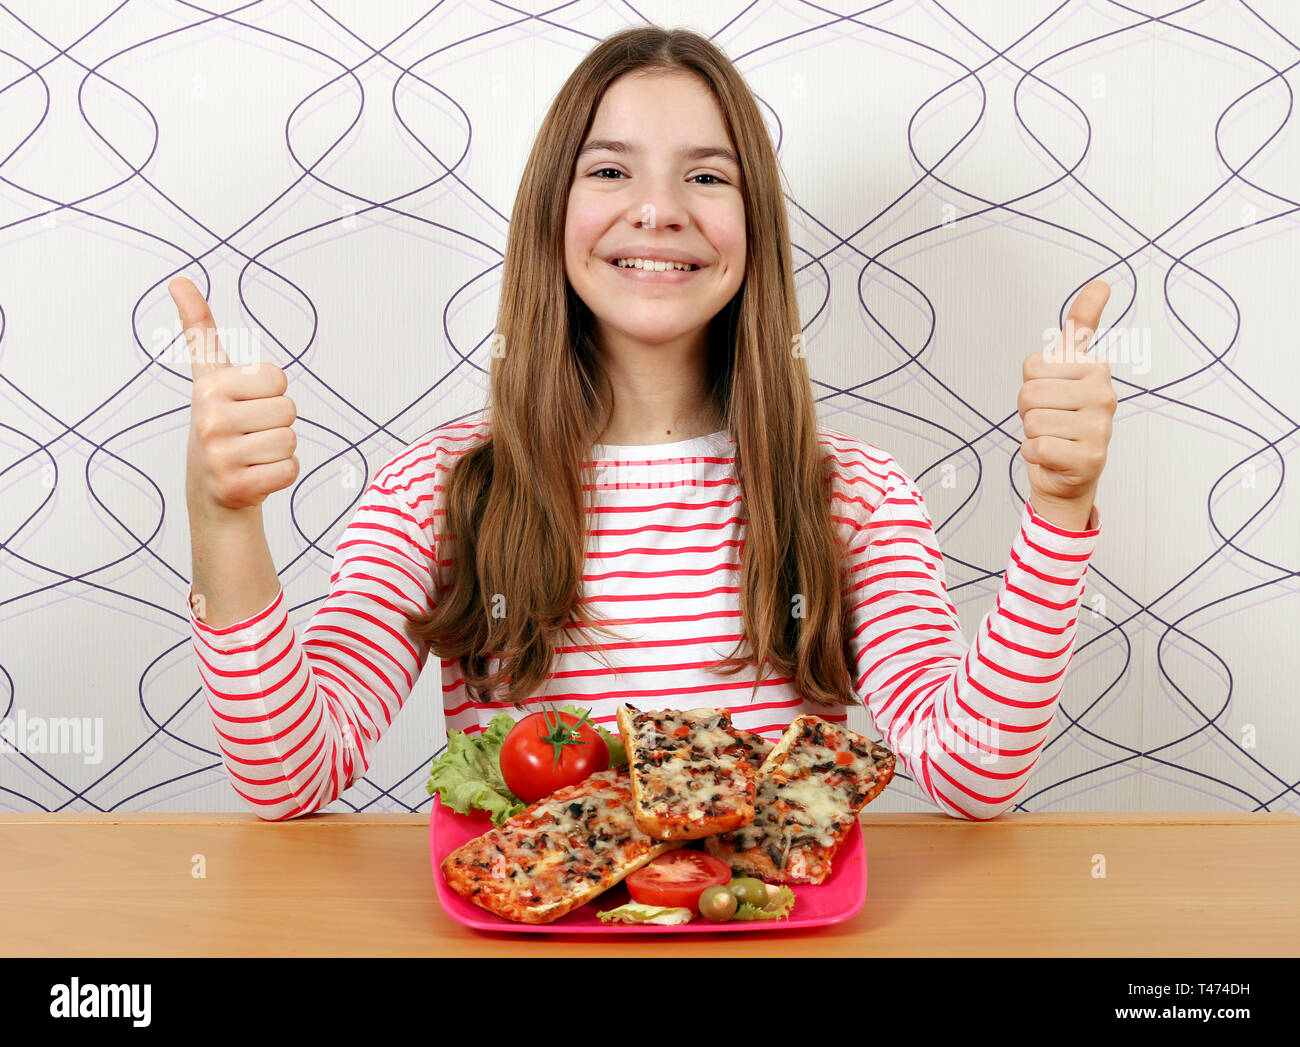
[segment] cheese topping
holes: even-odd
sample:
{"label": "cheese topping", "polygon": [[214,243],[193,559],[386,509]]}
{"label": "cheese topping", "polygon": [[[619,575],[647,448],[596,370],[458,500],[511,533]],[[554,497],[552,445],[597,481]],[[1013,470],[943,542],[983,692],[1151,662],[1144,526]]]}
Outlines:
{"label": "cheese topping", "polygon": [[774,744],[758,734],[741,729],[736,727],[736,734],[747,748],[746,758],[755,771],[758,771],[769,752],[774,748]]}
{"label": "cheese topping", "polygon": [[740,740],[726,713],[711,709],[635,711],[631,714],[635,740],[634,764],[643,807],[658,819],[697,821],[732,814],[752,802],[754,786],[750,747]]}
{"label": "cheese topping", "polygon": [[848,832],[881,773],[892,772],[892,753],[854,732],[805,715],[791,744],[760,771],[757,783],[756,814],[750,825],[718,835],[718,841],[739,851],[764,850],[777,869],[797,877],[818,875],[816,867],[829,860]]}
{"label": "cheese topping", "polygon": [[582,782],[555,793],[460,848],[447,858],[456,865],[478,869],[481,877],[507,886],[522,905],[545,905],[566,899],[582,881],[599,882],[623,871],[629,863],[660,843],[639,830],[632,816],[630,780],[626,766],[594,774]]}

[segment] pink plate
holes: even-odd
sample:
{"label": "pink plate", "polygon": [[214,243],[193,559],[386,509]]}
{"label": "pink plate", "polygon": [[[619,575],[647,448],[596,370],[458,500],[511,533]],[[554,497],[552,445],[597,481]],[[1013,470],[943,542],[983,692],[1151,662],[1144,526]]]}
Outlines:
{"label": "pink plate", "polygon": [[441,872],[441,861],[452,851],[492,828],[489,814],[479,811],[465,817],[443,806],[435,794],[430,823],[430,855],[437,893],[444,911],[457,922],[479,930],[517,932],[617,934],[634,933],[677,933],[767,931],[822,926],[850,919],[864,907],[867,887],[867,861],[860,823],[856,823],[834,861],[831,876],[822,885],[792,885],[797,900],[790,917],[776,920],[709,922],[698,916],[685,925],[624,924],[604,923],[596,915],[630,901],[626,888],[620,883],[591,901],[548,924],[526,924],[507,920],[469,902],[450,889]]}

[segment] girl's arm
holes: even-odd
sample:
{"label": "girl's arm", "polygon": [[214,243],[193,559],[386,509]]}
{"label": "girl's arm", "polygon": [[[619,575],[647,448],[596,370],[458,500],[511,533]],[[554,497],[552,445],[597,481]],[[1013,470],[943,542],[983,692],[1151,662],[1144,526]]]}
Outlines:
{"label": "girl's arm", "polygon": [[265,532],[261,505],[238,510],[227,510],[190,501],[189,510],[192,557],[191,613],[211,627],[220,628],[246,619],[269,604],[280,587]]}
{"label": "girl's arm", "polygon": [[1012,807],[1023,792],[1053,722],[1075,638],[1084,578],[1101,527],[1076,532],[1060,528],[1037,515],[1027,501],[995,604],[980,623],[972,646],[962,634],[960,620],[947,592],[942,557],[922,495],[891,458],[885,483],[862,463],[857,471],[874,477],[855,485],[851,497],[871,499],[870,511],[854,501],[858,529],[846,582],[852,593],[849,629],[850,668],[857,690],[888,747],[894,751],[905,771],[939,808],[956,818],[988,820]]}
{"label": "girl's arm", "polygon": [[434,469],[441,452],[429,442],[410,445],[383,466],[365,492],[335,551],[329,594],[299,635],[288,619],[288,602],[282,587],[262,609],[235,623],[214,629],[194,614],[197,583],[189,591],[192,642],[229,780],[248,806],[264,820],[283,820],[325,808],[367,771],[373,749],[408,697],[428,656],[427,644],[414,644],[403,632],[404,611],[426,610],[431,606],[436,547],[431,498],[419,500],[418,487],[433,488]]}

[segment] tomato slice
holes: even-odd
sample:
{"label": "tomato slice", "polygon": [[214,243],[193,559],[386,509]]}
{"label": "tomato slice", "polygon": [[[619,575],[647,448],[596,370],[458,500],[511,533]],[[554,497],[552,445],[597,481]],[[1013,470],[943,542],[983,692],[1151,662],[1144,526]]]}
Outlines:
{"label": "tomato slice", "polygon": [[697,909],[700,896],[707,887],[728,884],[732,878],[731,870],[725,862],[706,852],[693,849],[679,849],[658,856],[645,866],[630,874],[624,881],[633,900],[642,904]]}

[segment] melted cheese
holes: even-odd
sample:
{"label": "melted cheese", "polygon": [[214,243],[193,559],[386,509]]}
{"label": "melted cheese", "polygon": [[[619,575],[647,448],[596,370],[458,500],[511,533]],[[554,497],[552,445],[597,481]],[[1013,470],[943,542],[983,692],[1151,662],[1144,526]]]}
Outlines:
{"label": "melted cheese", "polygon": [[685,819],[697,822],[732,813],[745,805],[753,794],[751,754],[749,747],[739,739],[726,714],[712,709],[633,712],[632,720],[636,745],[632,754],[644,809],[661,820]]}
{"label": "melted cheese", "polygon": [[719,835],[719,840],[741,851],[763,849],[779,870],[796,877],[816,876],[815,867],[829,861],[855,821],[865,795],[881,771],[881,760],[888,757],[888,751],[855,733],[806,715],[799,722],[798,733],[786,751],[760,772],[757,785],[755,820],[748,826]]}
{"label": "melted cheese", "polygon": [[789,781],[779,793],[780,797],[799,810],[797,822],[813,831],[823,846],[830,846],[834,841],[832,831],[846,815],[844,790],[839,788],[828,788],[823,781],[813,778],[801,778]]}
{"label": "melted cheese", "polygon": [[605,879],[659,843],[637,829],[631,810],[630,781],[626,767],[594,774],[580,784],[563,789],[466,844],[452,856],[463,867],[473,867],[478,876],[506,885],[524,905],[543,905],[564,899],[579,885]]}

